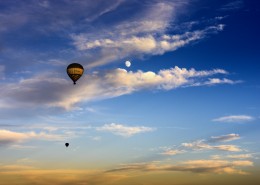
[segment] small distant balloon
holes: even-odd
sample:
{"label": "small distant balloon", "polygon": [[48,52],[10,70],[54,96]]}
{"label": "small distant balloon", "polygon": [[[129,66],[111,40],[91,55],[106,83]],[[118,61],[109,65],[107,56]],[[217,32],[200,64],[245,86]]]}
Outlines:
{"label": "small distant balloon", "polygon": [[65,146],[68,147],[69,145],[69,143],[65,143]]}
{"label": "small distant balloon", "polygon": [[125,63],[126,67],[130,67],[131,66],[131,62],[130,61],[126,61]]}
{"label": "small distant balloon", "polygon": [[67,69],[67,73],[68,75],[74,83],[75,86],[77,80],[81,77],[84,71],[84,69],[82,65],[77,63],[73,63],[69,65],[68,65]]}

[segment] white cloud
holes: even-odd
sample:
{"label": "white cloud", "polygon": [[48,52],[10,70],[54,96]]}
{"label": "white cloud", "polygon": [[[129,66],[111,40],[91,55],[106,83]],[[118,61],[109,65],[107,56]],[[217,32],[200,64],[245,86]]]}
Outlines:
{"label": "white cloud", "polygon": [[209,157],[213,160],[220,160],[221,158],[221,156],[219,155],[212,155]]}
{"label": "white cloud", "polygon": [[[141,34],[141,36],[131,34],[127,35],[117,35],[116,37],[112,36],[103,36],[100,38],[95,39],[88,34],[70,35],[76,48],[81,51],[86,51],[94,49],[98,49],[99,51],[99,57],[96,61],[92,59],[93,62],[88,64],[88,67],[93,67],[113,62],[115,60],[131,56],[144,55],[153,55],[164,54],[165,52],[177,50],[178,48],[183,47],[193,42],[204,38],[208,35],[216,32],[223,31],[224,25],[220,24],[216,26],[210,26],[202,30],[198,30],[187,32],[181,34],[169,35],[162,34],[158,36],[152,33]],[[107,53],[110,53],[110,57],[107,57]],[[102,56],[105,52],[104,58]],[[95,51],[96,54],[98,51]]]}
{"label": "white cloud", "polygon": [[242,150],[237,146],[235,145],[218,145],[216,146],[211,146],[210,149],[213,149],[226,151],[237,152]]}
{"label": "white cloud", "polygon": [[64,138],[64,136],[60,135],[48,134],[44,132],[40,132],[38,133],[31,131],[33,132],[24,132],[26,133],[20,132],[15,132],[7,130],[0,130],[0,146],[3,145],[12,145],[18,143],[24,142],[25,141],[34,139],[43,140],[52,140],[50,141],[57,140],[63,140]]}
{"label": "white cloud", "polygon": [[138,70],[137,72],[129,71],[120,68],[105,72],[97,71],[84,75],[79,81],[76,86],[72,86],[70,81],[58,77],[54,74],[45,73],[26,79],[21,80],[16,83],[3,84],[0,88],[0,96],[4,97],[0,103],[1,107],[9,107],[14,104],[16,108],[20,106],[35,106],[39,105],[41,108],[46,107],[60,107],[68,109],[72,108],[76,103],[85,102],[102,99],[111,98],[131,93],[145,89],[152,89],[169,90],[181,87],[188,87],[199,82],[207,81],[206,77],[221,74],[228,74],[225,70],[220,69],[196,71],[195,69],[178,68],[177,66],[170,69],[161,70],[157,73],[150,71],[145,72]]}
{"label": "white cloud", "polygon": [[210,145],[204,142],[206,141],[203,140],[199,140],[194,142],[188,143],[182,143],[182,146],[188,148],[195,150],[219,150],[224,151],[237,152],[242,150],[237,146],[235,145]]}
{"label": "white cloud", "polygon": [[231,116],[226,116],[213,119],[212,121],[219,122],[229,122],[231,123],[236,122],[240,123],[241,122],[246,122],[254,120],[254,117],[246,115],[229,115]]}
{"label": "white cloud", "polygon": [[170,156],[179,154],[184,153],[186,152],[183,150],[171,149],[167,149],[169,150],[166,150],[160,154],[165,155],[166,155]]}
{"label": "white cloud", "polygon": [[226,157],[233,159],[244,159],[253,158],[253,155],[251,154],[241,154],[237,155],[229,155]]}
{"label": "white cloud", "polygon": [[211,139],[208,140],[208,142],[226,142],[234,140],[240,139],[240,138],[239,134],[227,134],[229,135],[216,136],[212,136]]}
{"label": "white cloud", "polygon": [[224,79],[212,78],[208,78],[210,79],[206,82],[204,83],[208,85],[223,84],[234,84],[242,82],[243,81],[234,81],[229,79],[223,78]]}
{"label": "white cloud", "polygon": [[90,139],[94,141],[99,141],[103,138],[100,136],[89,136]]}
{"label": "white cloud", "polygon": [[125,126],[120,124],[110,123],[112,124],[105,124],[105,125],[101,127],[97,127],[96,130],[99,131],[103,131],[110,132],[116,135],[119,135],[124,137],[128,137],[132,136],[136,134],[148,132],[151,132],[155,130],[155,128],[146,127],[142,126],[137,126],[133,127],[129,126]]}

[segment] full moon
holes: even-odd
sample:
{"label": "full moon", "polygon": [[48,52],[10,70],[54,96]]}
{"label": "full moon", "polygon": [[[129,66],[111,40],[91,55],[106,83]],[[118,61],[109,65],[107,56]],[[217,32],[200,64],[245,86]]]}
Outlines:
{"label": "full moon", "polygon": [[126,61],[125,63],[126,67],[130,67],[131,66],[131,62],[130,61]]}

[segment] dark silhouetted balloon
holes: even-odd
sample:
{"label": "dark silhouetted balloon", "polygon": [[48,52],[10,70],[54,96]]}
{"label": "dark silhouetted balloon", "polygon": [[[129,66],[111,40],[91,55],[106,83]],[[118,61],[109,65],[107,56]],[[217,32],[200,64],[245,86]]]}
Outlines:
{"label": "dark silhouetted balloon", "polygon": [[68,147],[69,145],[69,143],[65,143],[65,146]]}
{"label": "dark silhouetted balloon", "polygon": [[67,69],[67,73],[68,75],[74,83],[75,86],[77,80],[81,77],[84,71],[84,69],[82,65],[77,63],[73,63],[69,65],[68,65]]}

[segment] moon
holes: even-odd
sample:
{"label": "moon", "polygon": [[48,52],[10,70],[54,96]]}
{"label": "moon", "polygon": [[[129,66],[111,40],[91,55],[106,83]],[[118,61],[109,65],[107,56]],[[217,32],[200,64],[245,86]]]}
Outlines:
{"label": "moon", "polygon": [[126,67],[130,67],[131,66],[131,62],[130,61],[126,61],[125,63]]}

